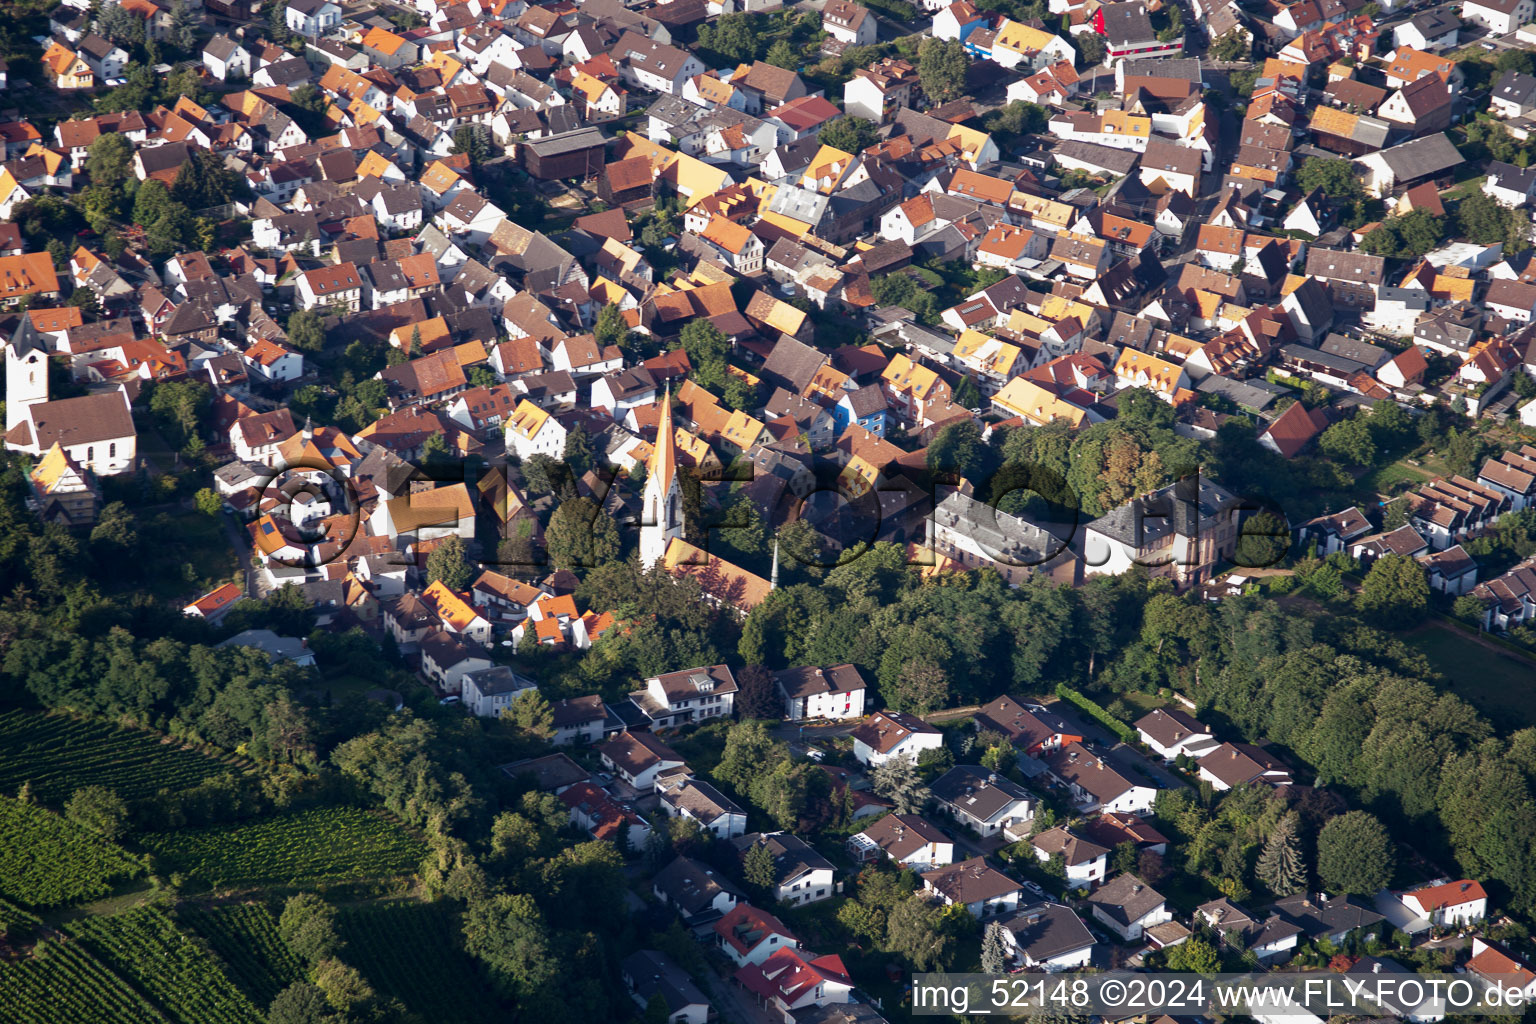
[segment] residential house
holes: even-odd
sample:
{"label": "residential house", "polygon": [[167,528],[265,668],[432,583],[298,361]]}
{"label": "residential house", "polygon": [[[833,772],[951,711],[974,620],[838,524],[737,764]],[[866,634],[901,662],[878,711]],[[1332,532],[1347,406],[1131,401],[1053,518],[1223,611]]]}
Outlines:
{"label": "residential house", "polygon": [[1015,834],[1027,829],[1034,816],[1035,801],[1029,792],[1001,775],[977,765],[957,765],[931,783],[931,791],[939,806],[957,821],[983,837],[1004,833]]}
{"label": "residential house", "polygon": [[744,858],[753,847],[761,845],[767,849],[773,860],[776,881],[773,892],[777,901],[800,906],[830,898],[836,894],[839,887],[835,883],[835,869],[833,864],[794,834],[781,831],[767,834],[757,833],[742,835],[733,842],[738,855]]}
{"label": "residential house", "polygon": [[1017,908],[1023,888],[1020,883],[987,864],[984,858],[977,857],[965,861],[936,868],[922,874],[923,892],[935,896],[944,906],[963,905],[975,918],[984,919],[1013,911]]}
{"label": "residential house", "polygon": [[888,814],[849,839],[847,846],[850,856],[859,863],[884,855],[899,868],[909,867],[922,870],[954,863],[954,844],[952,839],[919,815]]}
{"label": "residential house", "polygon": [[683,767],[684,761],[677,753],[657,738],[647,733],[634,733],[623,731],[612,736],[597,749],[605,766],[637,792],[648,793],[655,789],[658,774]]}
{"label": "residential house", "polygon": [[894,710],[879,710],[853,730],[854,754],[858,762],[872,767],[877,766],[894,757],[904,757],[916,762],[923,750],[943,747],[943,734],[914,715]]}
{"label": "residential house", "polygon": [[856,667],[848,663],[831,667],[805,666],[774,672],[774,684],[785,706],[785,717],[792,721],[811,719],[856,719],[863,718],[866,684]]}
{"label": "residential house", "polygon": [[1172,919],[1172,914],[1168,911],[1164,897],[1138,877],[1127,872],[1116,876],[1089,896],[1087,899],[1092,916],[1128,943],[1140,940],[1147,929]]}

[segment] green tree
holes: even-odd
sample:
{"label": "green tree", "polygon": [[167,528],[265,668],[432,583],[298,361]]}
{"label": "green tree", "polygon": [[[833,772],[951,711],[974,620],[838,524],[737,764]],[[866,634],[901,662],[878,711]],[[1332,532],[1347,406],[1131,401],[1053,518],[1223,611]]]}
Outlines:
{"label": "green tree", "polygon": [[925,658],[904,661],[900,666],[888,699],[893,708],[921,715],[948,703],[950,682],[946,671],[933,661]]}
{"label": "green tree", "polygon": [[329,1019],[328,1007],[324,993],[314,985],[306,981],[296,981],[280,992],[272,1001],[267,1012],[268,1024],[322,1024]]}
{"label": "green tree", "polygon": [[919,45],[918,71],[921,84],[925,94],[935,102],[942,103],[958,98],[964,93],[966,76],[969,60],[960,41],[928,38]]}
{"label": "green tree", "polygon": [[1072,36],[1072,41],[1076,48],[1079,57],[1078,64],[1082,69],[1098,65],[1104,61],[1107,51],[1103,38],[1093,32],[1077,33]]}
{"label": "green tree", "polygon": [[699,368],[711,362],[723,362],[729,349],[729,340],[722,332],[706,319],[696,318],[689,321],[683,328],[679,335],[679,342],[686,353],[692,366]]}
{"label": "green tree", "polygon": [[966,479],[976,481],[984,478],[990,453],[975,422],[967,417],[942,427],[926,451],[926,465],[930,472],[953,472]]}
{"label": "green tree", "polygon": [[426,570],[426,579],[429,584],[440,581],[452,591],[464,592],[474,580],[476,572],[469,560],[465,542],[456,535],[450,535],[433,548],[427,557]]}
{"label": "green tree", "polygon": [[844,152],[856,155],[879,140],[875,125],[866,119],[851,115],[843,115],[832,120],[822,127],[819,138],[822,143]]}
{"label": "green tree", "polygon": [[1395,854],[1393,845],[1382,823],[1368,812],[1355,810],[1331,819],[1320,830],[1317,842],[1317,869],[1320,880],[1329,892],[1363,895],[1372,895],[1390,883],[1395,870]]}
{"label": "green tree", "polygon": [[173,0],[171,7],[171,22],[168,40],[172,45],[189,54],[194,51],[198,34],[198,22],[182,0]]}
{"label": "green tree", "polygon": [[1218,973],[1221,968],[1221,959],[1218,950],[1204,939],[1198,936],[1193,936],[1168,949],[1165,955],[1165,966],[1167,970],[1177,972],[1204,973]]}
{"label": "green tree", "polygon": [[336,909],[319,896],[309,893],[300,893],[288,898],[278,922],[278,931],[281,938],[300,959],[313,965],[337,954],[342,946],[335,929]]}
{"label": "green tree", "polygon": [[1265,843],[1255,866],[1255,875],[1271,892],[1280,898],[1305,890],[1307,873],[1300,845],[1298,833],[1300,821],[1295,811],[1285,814],[1275,826]]}
{"label": "green tree", "polygon": [[317,312],[309,310],[296,310],[288,317],[286,329],[290,343],[301,351],[317,353],[323,350],[325,342],[324,318]]}
{"label": "green tree", "polygon": [[114,840],[122,836],[126,830],[128,811],[126,802],[113,790],[98,784],[75,789],[64,807],[64,814],[71,821],[110,840]]}
{"label": "green tree", "polygon": [[1350,161],[1343,158],[1307,157],[1296,173],[1296,184],[1304,194],[1320,188],[1325,195],[1334,198],[1354,198],[1363,194],[1363,188]]}
{"label": "green tree", "polygon": [[1361,613],[1374,621],[1400,628],[1417,623],[1427,614],[1430,592],[1423,567],[1409,555],[1389,554],[1375,560],[1364,580],[1356,604]]}
{"label": "green tree", "polygon": [[1359,415],[1336,423],[1324,430],[1319,440],[1320,449],[1331,457],[1356,466],[1370,466],[1376,458],[1376,445],[1365,418]]}
{"label": "green tree", "polygon": [[913,894],[890,911],[887,920],[886,946],[891,952],[904,958],[917,971],[929,971],[946,967],[952,955],[955,939],[952,929],[945,926],[942,909],[919,894]]}
{"label": "green tree", "polygon": [[1006,968],[1009,960],[1009,944],[1002,925],[997,920],[986,925],[983,935],[980,956],[980,967],[983,972],[991,974],[1002,974]]}
{"label": "green tree", "polygon": [[711,27],[707,25],[700,28],[697,34],[699,47],[717,52],[736,64],[752,62],[758,53],[757,15],[738,12],[721,16]]}
{"label": "green tree", "polygon": [[550,560],[557,568],[568,569],[580,566],[598,566],[618,558],[621,548],[618,530],[612,519],[593,500],[577,497],[561,502],[551,517],[545,536],[546,547]]}
{"label": "green tree", "polygon": [[1247,60],[1251,55],[1251,41],[1247,33],[1242,28],[1235,28],[1212,42],[1209,53],[1214,59],[1229,62]]}
{"label": "green tree", "polygon": [[544,741],[551,740],[555,735],[553,707],[535,688],[519,694],[508,708],[504,709],[501,714],[502,718],[511,722],[520,730],[528,735]]}
{"label": "green tree", "polygon": [[743,858],[743,877],[747,884],[753,887],[763,894],[770,895],[775,891],[778,880],[778,874],[772,853],[765,843],[759,842],[752,845]]}
{"label": "green tree", "polygon": [[93,185],[109,191],[120,190],[132,173],[133,145],[126,136],[118,132],[108,132],[98,136],[90,145],[84,167]]}
{"label": "green tree", "polygon": [[616,303],[609,303],[600,310],[594,327],[594,338],[599,347],[618,346],[625,338],[629,330],[621,309]]}
{"label": "green tree", "polygon": [[797,71],[800,66],[800,62],[793,47],[784,38],[775,41],[768,51],[764,59],[766,63],[790,71]]}
{"label": "green tree", "polygon": [[876,794],[892,801],[898,814],[919,814],[924,811],[932,795],[929,789],[922,781],[916,764],[909,757],[892,757],[869,772],[871,787]]}
{"label": "green tree", "polygon": [[194,503],[197,510],[207,515],[214,516],[218,515],[223,509],[223,500],[215,490],[206,487],[198,490],[194,497]]}

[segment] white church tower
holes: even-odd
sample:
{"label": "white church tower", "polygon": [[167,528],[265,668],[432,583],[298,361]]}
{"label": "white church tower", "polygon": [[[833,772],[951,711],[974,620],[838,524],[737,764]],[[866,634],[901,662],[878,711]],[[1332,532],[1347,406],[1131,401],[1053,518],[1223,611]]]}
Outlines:
{"label": "white church tower", "polygon": [[644,486],[642,523],[640,535],[640,559],[642,567],[648,568],[663,561],[671,539],[683,537],[682,489],[678,481],[670,393],[664,394],[658,425],[655,449],[647,467],[647,475]]}
{"label": "white church tower", "polygon": [[[22,341],[15,341],[5,346],[6,357],[5,380],[6,431],[13,429],[18,423],[30,422],[29,406],[48,401],[48,352],[41,340],[34,335]],[[32,333],[24,327],[21,334],[26,335]]]}

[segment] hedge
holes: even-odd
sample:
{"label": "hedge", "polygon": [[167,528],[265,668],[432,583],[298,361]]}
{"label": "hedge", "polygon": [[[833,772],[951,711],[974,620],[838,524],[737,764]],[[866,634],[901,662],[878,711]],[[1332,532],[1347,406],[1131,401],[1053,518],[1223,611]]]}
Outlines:
{"label": "hedge", "polygon": [[1109,714],[1102,706],[1064,683],[1059,683],[1055,690],[1056,696],[1073,704],[1088,714],[1126,743],[1138,743],[1138,735],[1131,727]]}

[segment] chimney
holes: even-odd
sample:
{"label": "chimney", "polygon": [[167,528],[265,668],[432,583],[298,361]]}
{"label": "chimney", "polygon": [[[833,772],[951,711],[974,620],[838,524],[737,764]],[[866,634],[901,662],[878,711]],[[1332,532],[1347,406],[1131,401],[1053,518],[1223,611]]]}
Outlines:
{"label": "chimney", "polygon": [[1132,892],[1139,894],[1143,890],[1143,886],[1140,884],[1134,884],[1132,887]]}

